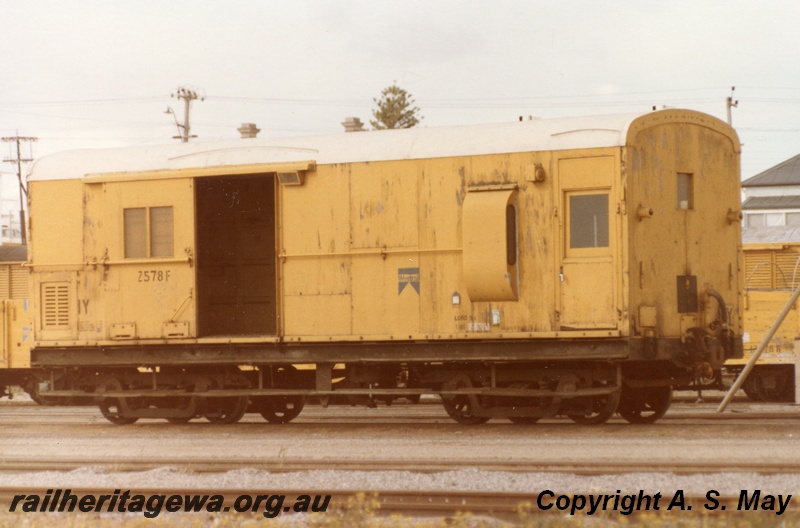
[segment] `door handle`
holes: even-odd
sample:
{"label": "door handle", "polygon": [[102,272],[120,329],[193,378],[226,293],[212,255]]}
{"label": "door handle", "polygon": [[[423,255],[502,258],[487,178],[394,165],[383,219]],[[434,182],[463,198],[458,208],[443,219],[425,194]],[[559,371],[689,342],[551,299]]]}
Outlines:
{"label": "door handle", "polygon": [[563,267],[564,266],[560,267],[559,278],[560,282],[564,283],[564,278]]}

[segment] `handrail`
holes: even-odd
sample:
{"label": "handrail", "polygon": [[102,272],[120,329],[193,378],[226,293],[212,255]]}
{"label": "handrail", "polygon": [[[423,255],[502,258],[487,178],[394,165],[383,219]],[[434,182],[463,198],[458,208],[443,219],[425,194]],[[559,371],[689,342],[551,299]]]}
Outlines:
{"label": "handrail", "polygon": [[44,269],[51,268],[55,269],[72,268],[94,268],[104,266],[146,265],[178,264],[185,263],[191,264],[193,260],[191,256],[186,257],[164,258],[134,259],[88,261],[76,263],[50,263],[44,264],[26,263],[21,266],[29,269]]}

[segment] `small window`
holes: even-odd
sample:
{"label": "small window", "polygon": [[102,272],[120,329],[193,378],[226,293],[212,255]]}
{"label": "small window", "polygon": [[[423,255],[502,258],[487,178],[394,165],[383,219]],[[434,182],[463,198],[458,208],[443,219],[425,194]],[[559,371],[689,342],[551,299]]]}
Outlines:
{"label": "small window", "polygon": [[784,217],[783,213],[765,213],[765,222],[766,226],[781,226],[785,225],[784,222]]}
{"label": "small window", "polygon": [[152,208],[135,208],[125,209],[123,213],[124,225],[124,252],[125,258],[168,258],[173,256],[173,207],[154,207]]}
{"label": "small window", "polygon": [[517,226],[515,205],[508,204],[506,208],[506,239],[507,263],[510,267],[516,265],[517,255]]}
{"label": "small window", "polygon": [[570,248],[596,248],[609,246],[609,217],[608,194],[601,194],[571,195],[569,201]]}
{"label": "small window", "polygon": [[694,206],[693,199],[694,201],[693,184],[693,175],[688,173],[678,173],[677,178],[677,208],[680,210],[693,210]]}
{"label": "small window", "polygon": [[147,258],[147,239],[146,212],[145,208],[124,209],[125,258]]}
{"label": "small window", "polygon": [[746,223],[747,227],[764,227],[765,223],[764,213],[751,213],[746,215]]}
{"label": "small window", "polygon": [[150,246],[150,257],[168,258],[173,256],[173,214],[172,207],[155,207],[150,209],[150,231],[151,235]]}
{"label": "small window", "polygon": [[786,226],[800,226],[800,213],[796,212],[786,212]]}

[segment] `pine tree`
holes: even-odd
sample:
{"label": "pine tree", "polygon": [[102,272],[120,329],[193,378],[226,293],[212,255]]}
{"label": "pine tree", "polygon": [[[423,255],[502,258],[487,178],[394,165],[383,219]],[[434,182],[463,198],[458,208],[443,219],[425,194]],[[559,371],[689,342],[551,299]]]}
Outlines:
{"label": "pine tree", "polygon": [[382,90],[380,99],[373,99],[378,108],[373,111],[374,120],[370,120],[371,125],[377,130],[404,128],[410,128],[416,126],[423,119],[419,114],[419,108],[413,105],[415,102],[412,95],[396,85],[396,83]]}

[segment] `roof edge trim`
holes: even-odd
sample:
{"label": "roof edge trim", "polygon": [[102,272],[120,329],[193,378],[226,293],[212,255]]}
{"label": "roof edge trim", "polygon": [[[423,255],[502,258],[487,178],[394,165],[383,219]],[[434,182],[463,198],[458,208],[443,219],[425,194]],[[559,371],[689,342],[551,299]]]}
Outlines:
{"label": "roof edge trim", "polygon": [[664,124],[677,123],[692,123],[715,131],[727,137],[731,141],[735,153],[741,153],[741,144],[735,129],[731,126],[717,118],[705,113],[690,110],[674,109],[666,109],[645,114],[634,119],[629,125],[626,142],[627,145],[632,145],[637,134],[645,129]]}
{"label": "roof edge trim", "polygon": [[83,177],[83,182],[88,184],[112,182],[174,179],[192,177],[207,177],[233,175],[248,175],[285,172],[310,171],[315,169],[316,165],[314,160],[299,162],[292,162],[264,163],[240,165],[224,165],[205,167],[156,170],[150,171],[116,172],[93,174],[88,174]]}

